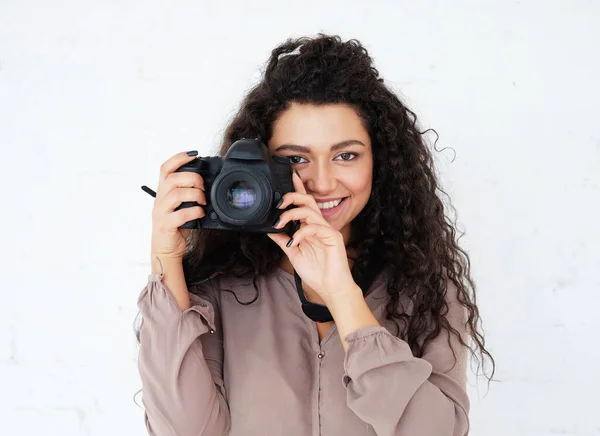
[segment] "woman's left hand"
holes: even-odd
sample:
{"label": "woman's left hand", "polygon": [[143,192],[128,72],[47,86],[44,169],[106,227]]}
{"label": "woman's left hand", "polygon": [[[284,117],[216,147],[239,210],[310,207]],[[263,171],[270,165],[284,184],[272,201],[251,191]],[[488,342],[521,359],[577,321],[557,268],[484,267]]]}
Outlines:
{"label": "woman's left hand", "polygon": [[[294,171],[292,178],[295,191],[283,195],[283,203],[278,207],[285,208],[292,204],[299,206],[281,214],[280,220],[275,227],[280,228],[293,220],[300,221],[300,226],[291,239],[284,233],[271,233],[267,234],[286,254],[295,270],[306,285],[315,291],[324,301],[327,305],[336,297],[356,290],[357,286],[354,281],[350,270],[343,236],[340,231],[334,229],[322,215],[314,198],[308,194],[298,173]],[[288,242],[292,242],[288,248]]]}

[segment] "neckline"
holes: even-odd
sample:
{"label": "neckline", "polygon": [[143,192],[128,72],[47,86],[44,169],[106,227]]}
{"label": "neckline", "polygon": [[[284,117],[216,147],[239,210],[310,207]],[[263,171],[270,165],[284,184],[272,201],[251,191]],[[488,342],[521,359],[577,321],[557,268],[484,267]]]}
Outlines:
{"label": "neckline", "polygon": [[[376,298],[374,295],[376,290],[382,286],[385,283],[387,275],[385,269],[378,273],[372,283],[370,288],[370,292],[365,296],[365,300],[367,303],[371,302],[374,304],[368,304],[371,310],[376,310],[374,309],[380,305],[375,305],[375,303],[385,298],[385,296]],[[294,274],[288,272],[278,265],[273,270],[274,274],[285,277],[291,284],[295,293],[295,281]]]}

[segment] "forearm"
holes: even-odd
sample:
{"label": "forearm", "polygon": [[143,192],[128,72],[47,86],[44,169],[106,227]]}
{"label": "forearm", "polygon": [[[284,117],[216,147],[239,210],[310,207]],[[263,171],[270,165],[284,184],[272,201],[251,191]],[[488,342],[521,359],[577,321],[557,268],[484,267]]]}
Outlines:
{"label": "forearm", "polygon": [[348,345],[345,340],[348,334],[365,327],[375,327],[380,325],[369,308],[360,289],[357,285],[355,287],[330,299],[326,303],[333,317],[344,348],[347,352]]}
{"label": "forearm", "polygon": [[163,283],[173,296],[182,312],[189,308],[191,304],[183,270],[183,265],[181,259],[167,258],[161,257],[159,262],[158,257],[152,256],[151,262],[152,268],[152,274],[161,274],[161,263],[162,265]]}
{"label": "forearm", "polygon": [[[378,436],[393,436],[421,434],[431,436],[463,436],[467,434],[469,425],[468,417],[469,401],[464,386],[460,384],[448,373],[434,372],[431,362],[424,359],[414,357],[408,343],[394,336],[383,327],[361,329],[348,337],[349,346],[344,363],[345,374],[343,379],[347,394],[347,405],[360,419],[372,426]],[[464,361],[452,366],[443,355],[443,369],[454,366],[450,374],[464,371]],[[439,359],[440,346],[434,352]]]}
{"label": "forearm", "polygon": [[143,319],[139,332],[139,348],[138,366],[142,384],[147,427],[149,435],[224,435],[229,424],[229,414],[225,396],[222,372],[223,353],[222,346],[222,332],[218,307],[208,287],[203,290],[203,297],[191,295],[192,306],[187,310],[181,312],[172,294],[155,274],[139,296],[138,305]]}
{"label": "forearm", "polygon": [[[338,325],[346,353],[343,380],[346,387],[348,407],[360,418],[374,428],[376,434],[383,436],[397,436],[405,434],[415,434],[464,436],[469,432],[469,400],[466,390],[466,370],[468,361],[467,348],[445,329],[428,344],[418,359],[406,341],[394,335],[383,326],[368,326],[370,310],[357,296],[358,292],[353,292],[329,306]],[[450,290],[449,300],[448,319],[452,327],[464,335],[467,316],[463,306],[456,300],[455,291]]]}

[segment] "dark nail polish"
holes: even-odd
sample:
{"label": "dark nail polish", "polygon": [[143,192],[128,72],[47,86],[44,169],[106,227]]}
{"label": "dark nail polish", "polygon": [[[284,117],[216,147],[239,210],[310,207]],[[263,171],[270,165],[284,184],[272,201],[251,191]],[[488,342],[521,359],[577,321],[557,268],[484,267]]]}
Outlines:
{"label": "dark nail polish", "polygon": [[280,222],[280,218],[279,216],[275,222],[274,221],[273,227],[277,227],[277,226]]}
{"label": "dark nail polish", "polygon": [[189,156],[196,156],[198,155],[198,151],[194,150],[192,151],[188,151],[186,154]]}
{"label": "dark nail polish", "polygon": [[299,179],[300,177],[299,172],[295,169],[293,171],[296,175]]}
{"label": "dark nail polish", "polygon": [[283,203],[285,201],[282,199],[280,199],[276,206],[276,207],[278,210]]}
{"label": "dark nail polish", "polygon": [[293,238],[290,238],[289,242],[286,245],[287,248],[289,248],[292,244],[294,240]]}

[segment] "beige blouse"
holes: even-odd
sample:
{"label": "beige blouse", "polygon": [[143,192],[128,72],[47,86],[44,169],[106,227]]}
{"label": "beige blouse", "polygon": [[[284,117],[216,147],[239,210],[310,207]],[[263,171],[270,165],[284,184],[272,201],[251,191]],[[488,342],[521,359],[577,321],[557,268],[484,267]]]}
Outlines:
{"label": "beige blouse", "polygon": [[[151,275],[137,302],[142,316],[138,367],[142,383],[142,399],[145,409],[145,425],[150,435],[176,436],[367,436],[409,436],[468,435],[469,400],[466,391],[467,355],[453,336],[451,342],[457,351],[456,363],[448,343],[448,334],[444,332],[429,344],[422,358],[414,357],[407,343],[392,334],[397,328],[385,320],[386,280],[382,274],[373,284],[365,300],[382,327],[367,327],[347,335],[348,349],[345,353],[335,326],[319,341],[316,324],[304,315],[297,295],[293,276],[281,269],[256,279],[259,298],[250,305],[239,304],[252,301],[256,296],[251,277],[238,278],[221,275],[190,289],[191,307],[183,312],[163,283],[161,274]],[[466,312],[456,299],[456,288],[452,284],[447,291],[450,323],[467,339],[465,332]]]}

